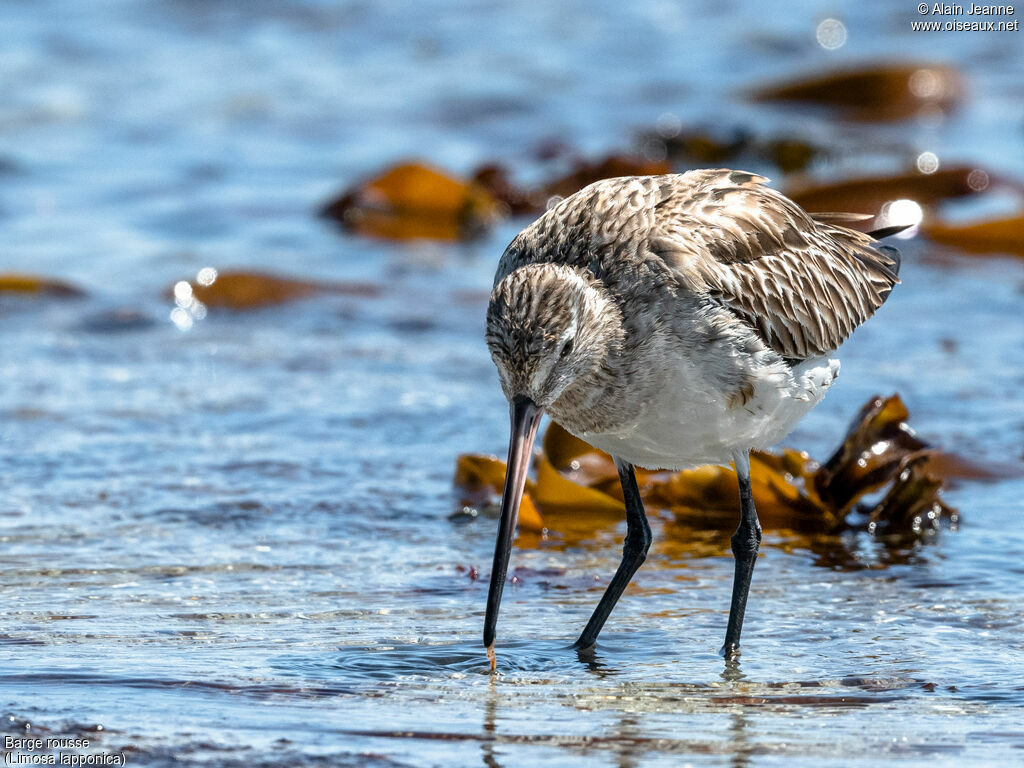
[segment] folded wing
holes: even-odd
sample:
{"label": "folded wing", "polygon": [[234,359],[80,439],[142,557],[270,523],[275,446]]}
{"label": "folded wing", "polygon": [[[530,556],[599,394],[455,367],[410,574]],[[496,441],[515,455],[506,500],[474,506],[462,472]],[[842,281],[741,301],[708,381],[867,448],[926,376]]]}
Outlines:
{"label": "folded wing", "polygon": [[810,215],[784,196],[764,184],[768,179],[741,171],[706,170],[661,177],[647,244],[652,253],[664,260],[688,291],[707,294],[750,324],[772,348],[788,359],[803,359],[832,352],[883,303],[898,280],[899,254],[892,248],[880,245],[869,235],[847,229],[836,222],[855,218],[847,214]]}

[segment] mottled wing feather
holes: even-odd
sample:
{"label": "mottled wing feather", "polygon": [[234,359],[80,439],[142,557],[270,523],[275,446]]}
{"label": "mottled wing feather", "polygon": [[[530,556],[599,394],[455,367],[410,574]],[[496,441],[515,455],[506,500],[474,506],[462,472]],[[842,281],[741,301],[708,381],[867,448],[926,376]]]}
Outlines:
{"label": "mottled wing feather", "polygon": [[516,237],[509,245],[499,261],[494,280],[495,287],[514,270],[532,263],[545,262],[559,263],[588,270],[599,279],[607,278],[606,262],[621,257],[627,260],[634,258],[656,220],[655,204],[659,194],[658,180],[673,178],[668,176],[608,178],[590,185],[557,203]]}
{"label": "mottled wing feather", "polygon": [[654,206],[655,220],[649,234],[649,249],[666,263],[689,291],[709,294],[754,327],[771,347],[787,358],[802,359],[832,352],[883,303],[897,280],[898,258],[893,249],[881,247],[869,236],[832,223],[840,217],[812,217],[781,194],[764,185],[765,178],[741,171],[707,170],[659,178],[658,199]]}
{"label": "mottled wing feather", "polygon": [[855,222],[868,220],[875,217],[870,214],[843,212],[816,212],[809,214],[813,219],[819,222]]}

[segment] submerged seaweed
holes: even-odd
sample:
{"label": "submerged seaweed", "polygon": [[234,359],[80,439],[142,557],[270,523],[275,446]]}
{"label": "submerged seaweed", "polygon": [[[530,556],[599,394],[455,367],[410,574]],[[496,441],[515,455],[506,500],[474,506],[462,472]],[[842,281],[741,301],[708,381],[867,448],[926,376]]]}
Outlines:
{"label": "submerged seaweed", "polygon": [[[955,525],[959,514],[940,498],[947,476],[968,463],[943,458],[908,427],[909,413],[898,395],[872,398],[860,409],[835,452],[820,466],[805,452],[788,449],[751,452],[751,482],[761,522],[766,529],[789,531],[807,538],[838,537],[846,531],[866,530],[883,541],[901,547],[910,538],[921,539],[944,522]],[[536,480],[528,480],[526,495],[531,501],[519,520],[524,529],[537,531],[535,502],[548,525],[568,511],[576,518],[605,519],[624,508],[613,459],[551,422],[545,434],[541,450],[535,457]],[[730,468],[710,465],[677,472],[637,470],[638,482],[647,508],[670,510],[678,523],[687,528],[729,532],[735,524],[739,502],[735,471]],[[465,455],[458,458],[455,479],[461,505],[493,506],[500,496],[505,474],[504,463],[493,457]],[[877,501],[868,504],[865,499],[881,494]]]}

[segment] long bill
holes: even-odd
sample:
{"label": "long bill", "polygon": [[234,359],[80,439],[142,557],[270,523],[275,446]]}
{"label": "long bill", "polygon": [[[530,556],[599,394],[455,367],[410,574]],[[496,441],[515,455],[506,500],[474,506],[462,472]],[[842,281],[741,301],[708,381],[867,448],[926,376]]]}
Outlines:
{"label": "long bill", "polygon": [[499,527],[490,580],[483,637],[492,671],[496,669],[496,658],[493,647],[497,620],[519,510],[538,426],[542,415],[542,410],[531,400],[524,396],[516,396],[510,404],[511,432],[506,474],[501,504]]}

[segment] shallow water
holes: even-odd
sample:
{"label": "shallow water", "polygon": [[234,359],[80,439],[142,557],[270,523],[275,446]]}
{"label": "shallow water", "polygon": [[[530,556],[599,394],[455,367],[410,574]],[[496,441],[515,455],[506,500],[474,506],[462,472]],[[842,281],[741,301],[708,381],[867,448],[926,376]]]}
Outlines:
{"label": "shallow water", "polygon": [[[868,395],[900,391],[924,439],[975,460],[1005,462],[1018,471],[1004,481],[959,483],[945,497],[961,511],[961,526],[896,555],[861,534],[845,540],[857,563],[831,569],[796,536],[769,529],[755,576],[740,665],[728,668],[716,653],[724,633],[732,570],[727,535],[690,530],[654,510],[655,548],[590,656],[569,649],[617,562],[623,523],[549,518],[551,539],[516,550],[499,625],[500,676],[490,678],[479,642],[495,518],[454,518],[453,461],[463,451],[505,452],[507,413],[480,331],[496,256],[524,221],[508,221],[483,240],[458,246],[390,244],[340,235],[312,212],[344,183],[405,155],[420,155],[460,172],[495,156],[517,164],[553,135],[593,152],[621,147],[664,114],[799,132],[838,148],[837,168],[885,168],[891,143],[1024,178],[1020,141],[1024,51],[1019,36],[943,35],[943,53],[971,78],[971,99],[949,120],[849,126],[820,114],[746,105],[732,94],[764,78],[893,52],[930,59],[938,39],[909,33],[910,4],[795,3],[785,17],[761,18],[754,2],[639,5],[514,3],[410,6],[394,3],[80,2],[76,0],[5,3],[1,9],[0,230],[5,268],[48,274],[82,285],[90,297],[71,301],[1,298],[0,503],[0,699],[7,733],[89,737],[91,754],[124,752],[129,765],[719,765],[1016,764],[1024,753],[1024,531],[1021,527],[1024,328],[1020,322],[1024,277],[1018,261],[971,259],[915,241],[904,242],[904,285],[843,350],[843,377],[788,441],[824,459]],[[172,325],[166,287],[206,266],[244,266],[326,279],[365,279],[385,286],[380,298],[327,297],[246,314],[212,313],[185,332]],[[814,21],[841,7],[850,43],[831,55],[813,44]]]}

